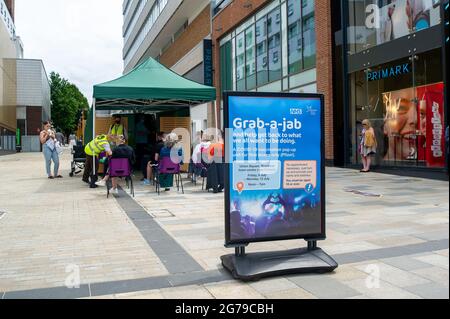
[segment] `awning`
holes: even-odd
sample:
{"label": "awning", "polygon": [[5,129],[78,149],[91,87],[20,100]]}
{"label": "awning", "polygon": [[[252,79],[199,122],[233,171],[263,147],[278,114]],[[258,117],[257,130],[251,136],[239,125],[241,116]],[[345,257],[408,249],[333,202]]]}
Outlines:
{"label": "awning", "polygon": [[153,111],[158,112],[185,107],[197,105],[216,100],[216,88],[203,85],[185,78],[179,75],[162,65],[152,58],[149,58],[127,74],[117,79],[102,84],[94,85],[94,92],[95,110],[102,110],[141,111]]}

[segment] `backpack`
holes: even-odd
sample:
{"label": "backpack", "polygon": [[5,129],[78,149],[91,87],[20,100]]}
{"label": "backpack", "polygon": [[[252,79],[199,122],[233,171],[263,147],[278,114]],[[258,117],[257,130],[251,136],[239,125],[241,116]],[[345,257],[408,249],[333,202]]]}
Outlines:
{"label": "backpack", "polygon": [[370,148],[372,147],[376,147],[376,143],[377,144],[373,133],[371,131],[367,131],[365,134],[365,139],[364,144],[365,146]]}

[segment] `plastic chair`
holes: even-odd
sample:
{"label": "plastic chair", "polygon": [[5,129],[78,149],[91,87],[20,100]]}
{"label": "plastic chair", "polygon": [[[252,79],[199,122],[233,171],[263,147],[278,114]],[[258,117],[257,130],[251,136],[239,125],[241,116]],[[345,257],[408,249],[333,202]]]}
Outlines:
{"label": "plastic chair", "polygon": [[[110,178],[125,178],[126,182],[127,182],[127,186],[130,190],[132,196],[135,196],[134,188],[132,176],[132,170],[131,165],[129,159],[123,158],[111,158],[109,161],[109,172],[108,174]],[[109,199],[110,190],[112,186],[110,188],[110,179],[107,184],[107,196]]]}
{"label": "plastic chair", "polygon": [[172,162],[171,158],[169,157],[164,157],[159,160],[161,161],[160,162],[157,171],[156,178],[157,176],[156,189],[159,196],[160,194],[160,188],[161,190],[160,181],[160,175],[163,174],[168,175],[172,175],[176,178],[177,188],[178,192],[180,189],[180,183],[181,185],[182,192],[184,195],[184,187],[182,182],[181,171],[181,164]]}

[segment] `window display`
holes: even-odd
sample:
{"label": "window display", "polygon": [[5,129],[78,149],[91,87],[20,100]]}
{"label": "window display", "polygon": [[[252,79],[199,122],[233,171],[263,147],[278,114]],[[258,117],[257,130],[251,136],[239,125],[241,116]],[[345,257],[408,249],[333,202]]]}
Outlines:
{"label": "window display", "polygon": [[351,89],[350,99],[351,103],[352,143],[352,164],[359,164],[360,159],[358,149],[363,119],[369,119],[373,126],[378,143],[377,151],[374,157],[374,164],[380,166],[408,166],[445,168],[445,116],[443,75],[440,63],[442,55],[440,49],[436,49],[417,55],[411,56],[356,72],[350,75]]}
{"label": "window display", "polygon": [[429,167],[443,167],[445,163],[444,147],[445,143],[444,138],[444,126],[443,83],[439,83],[430,85],[391,92],[383,93],[383,102],[385,111],[384,126],[384,133],[387,143],[384,152],[384,160],[391,161],[403,161],[407,160],[418,161],[424,163]]}

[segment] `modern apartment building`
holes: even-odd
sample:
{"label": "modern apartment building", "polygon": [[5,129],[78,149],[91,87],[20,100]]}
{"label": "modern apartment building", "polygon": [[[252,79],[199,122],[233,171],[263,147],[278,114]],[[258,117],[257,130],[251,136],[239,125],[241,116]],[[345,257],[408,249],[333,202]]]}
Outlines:
{"label": "modern apartment building", "polygon": [[[123,28],[124,47],[123,51],[124,67],[125,74],[149,57],[155,58],[161,63],[178,74],[187,78],[206,85],[213,85],[212,70],[212,49],[210,37],[211,31],[211,9],[209,0],[125,0],[123,4],[124,23]],[[193,133],[206,129],[214,120],[212,103],[190,108],[190,114],[178,114],[179,117],[190,118],[190,128]]]}

